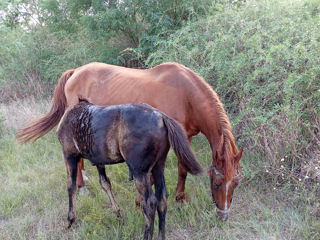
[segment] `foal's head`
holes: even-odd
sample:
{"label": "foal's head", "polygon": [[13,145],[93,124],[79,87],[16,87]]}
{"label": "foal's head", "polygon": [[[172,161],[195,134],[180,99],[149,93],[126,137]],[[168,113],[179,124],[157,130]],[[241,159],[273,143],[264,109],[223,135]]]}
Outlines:
{"label": "foal's head", "polygon": [[211,187],[213,200],[217,208],[217,214],[223,221],[227,220],[228,216],[231,206],[234,189],[238,186],[241,177],[240,166],[240,160],[242,155],[243,149],[235,154],[231,153],[227,153],[226,150],[222,155],[217,151],[213,160],[210,168],[208,172],[210,177]]}

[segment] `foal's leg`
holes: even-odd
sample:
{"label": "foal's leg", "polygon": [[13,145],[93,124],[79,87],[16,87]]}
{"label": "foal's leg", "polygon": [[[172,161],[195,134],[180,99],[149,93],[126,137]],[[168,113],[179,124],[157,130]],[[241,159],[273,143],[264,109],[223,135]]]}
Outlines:
{"label": "foal's leg", "polygon": [[[139,193],[136,195],[135,202],[137,207],[141,206],[141,197]],[[150,174],[150,182],[152,186],[154,184],[154,180],[152,174]]]}
{"label": "foal's leg", "polygon": [[136,187],[138,191],[141,196],[143,213],[145,218],[144,240],[151,240],[153,235],[155,212],[157,205],[157,200],[153,192],[151,187],[149,174],[145,174],[141,176],[134,176],[136,181]]}
{"label": "foal's leg", "polygon": [[[176,201],[179,202],[183,202],[185,199],[185,192],[184,194],[185,188],[185,184],[187,175],[187,171],[182,165],[179,159],[178,160],[178,181],[176,191]],[[193,137],[188,137],[189,144],[191,144],[192,138]]]}
{"label": "foal's leg", "polygon": [[115,200],[112,192],[111,185],[109,178],[106,176],[105,169],[104,165],[97,165],[97,169],[99,173],[99,180],[100,184],[103,189],[107,194],[109,198],[112,205],[112,209],[117,213],[118,218],[120,218],[122,217],[119,206],[118,205]]}
{"label": "foal's leg", "polygon": [[67,187],[69,198],[69,207],[67,228],[70,228],[73,222],[75,221],[76,217],[76,216],[74,208],[74,200],[76,188],[77,168],[77,164],[79,159],[77,156],[73,155],[69,155],[65,157],[66,167],[67,165],[67,170],[68,182]]}
{"label": "foal's leg", "polygon": [[157,206],[157,210],[159,219],[159,229],[158,240],[164,240],[165,238],[165,223],[167,208],[167,199],[168,195],[166,189],[165,181],[164,176],[164,165],[165,157],[163,163],[159,164],[159,161],[156,165],[152,170],[152,174],[154,178],[155,188],[155,194],[158,202]]}

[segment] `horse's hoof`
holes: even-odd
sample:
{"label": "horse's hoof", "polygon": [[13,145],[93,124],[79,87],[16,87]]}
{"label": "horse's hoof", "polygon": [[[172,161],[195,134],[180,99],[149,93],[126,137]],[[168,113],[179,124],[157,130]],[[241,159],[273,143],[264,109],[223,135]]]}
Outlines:
{"label": "horse's hoof", "polygon": [[183,193],[178,193],[180,194],[176,195],[176,202],[183,203],[185,202],[185,194]]}
{"label": "horse's hoof", "polygon": [[89,179],[86,175],[84,170],[81,170],[81,171],[83,178],[84,181],[87,182],[89,181]]}
{"label": "horse's hoof", "polygon": [[90,193],[88,189],[84,186],[80,188],[79,189],[79,194],[81,195],[88,196]]}

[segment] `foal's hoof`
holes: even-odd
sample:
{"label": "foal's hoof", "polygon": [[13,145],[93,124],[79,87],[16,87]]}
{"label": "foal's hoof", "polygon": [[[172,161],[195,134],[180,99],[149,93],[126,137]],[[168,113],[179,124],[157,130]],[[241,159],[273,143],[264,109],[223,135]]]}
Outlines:
{"label": "foal's hoof", "polygon": [[118,221],[122,220],[123,218],[122,214],[120,210],[119,210],[117,211],[116,212]]}
{"label": "foal's hoof", "polygon": [[80,188],[79,189],[79,194],[82,195],[88,196],[90,193],[88,189],[84,186]]}
{"label": "foal's hoof", "polygon": [[183,203],[185,202],[185,194],[184,193],[180,193],[176,195],[176,202]]}
{"label": "foal's hoof", "polygon": [[69,214],[68,212],[67,225],[67,229],[69,229],[74,222],[76,218],[76,217],[75,213],[71,212]]}
{"label": "foal's hoof", "polygon": [[68,220],[67,225],[67,229],[70,229],[72,225],[75,220],[75,217],[74,219]]}

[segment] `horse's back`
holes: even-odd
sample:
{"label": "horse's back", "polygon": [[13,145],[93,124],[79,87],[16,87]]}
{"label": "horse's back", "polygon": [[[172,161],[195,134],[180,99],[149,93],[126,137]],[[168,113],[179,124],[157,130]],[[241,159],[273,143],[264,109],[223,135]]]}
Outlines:
{"label": "horse's back", "polygon": [[191,70],[177,63],[167,63],[161,64],[150,69],[133,69],[100,63],[91,63],[77,68],[66,84],[65,91],[67,102],[69,106],[77,104],[79,98],[86,98],[89,102],[99,105],[114,105],[144,102],[160,110],[183,125],[186,130],[197,129],[196,123],[192,121],[195,117],[192,111],[195,110],[191,106],[191,99],[197,95],[201,96],[201,92],[195,82],[194,75],[190,72]]}

